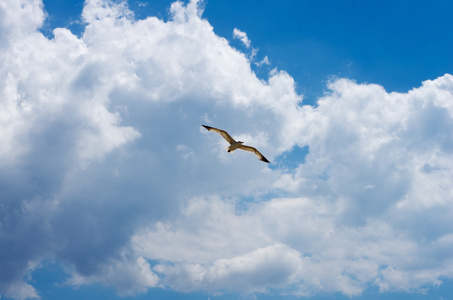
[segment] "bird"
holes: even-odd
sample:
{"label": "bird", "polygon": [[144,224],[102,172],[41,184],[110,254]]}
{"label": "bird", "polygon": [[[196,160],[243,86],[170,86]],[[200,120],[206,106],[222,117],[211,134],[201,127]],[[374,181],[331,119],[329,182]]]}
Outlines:
{"label": "bird", "polygon": [[237,149],[239,149],[250,152],[256,155],[260,161],[267,162],[265,163],[270,163],[256,148],[249,146],[245,145],[244,146],[242,141],[235,141],[226,131],[216,128],[204,125],[201,125],[209,131],[212,131],[217,133],[223,137],[224,139],[230,143],[229,147],[227,148],[227,152],[232,152],[236,150]]}

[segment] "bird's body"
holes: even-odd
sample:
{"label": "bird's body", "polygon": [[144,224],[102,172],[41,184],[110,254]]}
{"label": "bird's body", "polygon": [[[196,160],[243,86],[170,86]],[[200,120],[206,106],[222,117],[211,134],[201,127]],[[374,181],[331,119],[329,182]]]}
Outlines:
{"label": "bird's body", "polygon": [[204,125],[201,125],[209,131],[213,131],[217,133],[223,137],[224,139],[230,143],[229,147],[227,148],[227,152],[232,152],[236,150],[237,149],[239,149],[250,152],[256,155],[259,159],[260,160],[267,163],[270,163],[258,150],[253,147],[245,145],[243,145],[243,142],[239,141],[235,141],[226,131],[216,128]]}
{"label": "bird's body", "polygon": [[235,142],[229,145],[227,149],[227,152],[232,152],[239,148],[241,147],[239,146],[241,146],[243,142],[239,141],[237,142]]}

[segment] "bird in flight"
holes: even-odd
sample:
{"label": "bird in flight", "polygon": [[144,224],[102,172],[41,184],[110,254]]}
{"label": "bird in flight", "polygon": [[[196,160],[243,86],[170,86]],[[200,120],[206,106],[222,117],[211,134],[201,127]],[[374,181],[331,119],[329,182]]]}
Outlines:
{"label": "bird in flight", "polygon": [[243,142],[239,141],[235,141],[226,131],[216,128],[204,125],[201,125],[209,131],[213,131],[217,133],[223,137],[224,139],[230,143],[229,147],[227,148],[227,152],[232,152],[238,149],[244,150],[252,153],[256,155],[258,158],[260,160],[267,163],[270,163],[258,150],[253,147],[245,145],[243,145]]}

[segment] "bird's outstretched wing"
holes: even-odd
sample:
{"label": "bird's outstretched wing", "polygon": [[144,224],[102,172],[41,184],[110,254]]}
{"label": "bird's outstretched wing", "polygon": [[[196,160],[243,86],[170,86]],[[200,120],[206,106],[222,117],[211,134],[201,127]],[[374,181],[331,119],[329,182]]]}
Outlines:
{"label": "bird's outstretched wing", "polygon": [[238,149],[241,149],[255,154],[259,159],[260,160],[267,163],[270,163],[258,150],[253,147],[244,145],[240,145]]}
{"label": "bird's outstretched wing", "polygon": [[226,131],[216,128],[204,125],[201,125],[209,131],[213,131],[219,134],[220,135],[231,144],[232,144],[236,142]]}

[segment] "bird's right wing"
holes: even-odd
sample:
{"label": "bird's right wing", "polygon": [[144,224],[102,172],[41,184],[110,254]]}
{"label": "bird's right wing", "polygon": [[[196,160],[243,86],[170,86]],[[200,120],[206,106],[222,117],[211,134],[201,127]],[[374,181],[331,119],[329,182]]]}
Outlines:
{"label": "bird's right wing", "polygon": [[271,163],[255,148],[250,146],[245,145],[241,145],[240,144],[239,149],[250,152],[256,155],[258,158],[260,160],[267,163]]}
{"label": "bird's right wing", "polygon": [[213,131],[219,134],[220,135],[231,144],[236,142],[226,131],[216,128],[204,125],[201,125],[209,131]]}

